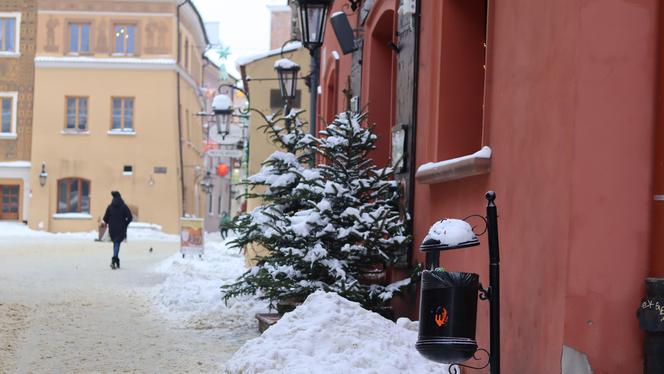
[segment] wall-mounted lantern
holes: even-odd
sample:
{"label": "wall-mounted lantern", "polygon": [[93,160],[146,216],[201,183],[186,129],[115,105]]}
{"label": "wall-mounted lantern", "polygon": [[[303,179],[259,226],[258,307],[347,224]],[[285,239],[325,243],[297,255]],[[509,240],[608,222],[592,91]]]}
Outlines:
{"label": "wall-mounted lantern", "polygon": [[41,187],[45,186],[47,180],[48,174],[45,169],[45,163],[42,163],[41,171],[39,174],[39,182]]}
{"label": "wall-mounted lantern", "polygon": [[281,96],[287,107],[290,107],[290,103],[295,99],[296,93],[298,76],[300,69],[299,65],[291,60],[286,58],[281,59],[276,61],[274,67],[278,77],[280,88]]}
{"label": "wall-mounted lantern", "polygon": [[233,113],[232,99],[229,95],[225,94],[219,94],[214,97],[212,105],[213,112],[215,116],[217,127],[217,131],[223,138],[230,133],[230,125]]}
{"label": "wall-mounted lantern", "polygon": [[205,194],[206,192],[206,194],[211,192],[213,188],[212,182],[211,173],[208,171],[200,183],[202,189]]}
{"label": "wall-mounted lantern", "polygon": [[[483,289],[480,283],[478,273],[450,272],[438,267],[440,251],[474,247],[480,244],[470,225],[463,220],[447,219],[437,222],[431,229],[420,247],[427,255],[426,265],[427,269],[422,273],[421,288],[419,334],[415,349],[426,358],[436,362],[450,364],[450,373],[458,366],[476,369],[481,369],[490,364],[490,374],[500,374],[499,273],[499,255],[497,217],[497,210],[494,203],[496,195],[490,191],[485,195],[488,201],[486,217],[476,216],[484,220],[489,241],[489,289]],[[478,349],[475,337],[478,293],[481,300],[490,300],[490,351]],[[476,367],[460,363],[471,358],[480,360],[475,354],[479,351],[489,354],[489,360],[484,367]]]}

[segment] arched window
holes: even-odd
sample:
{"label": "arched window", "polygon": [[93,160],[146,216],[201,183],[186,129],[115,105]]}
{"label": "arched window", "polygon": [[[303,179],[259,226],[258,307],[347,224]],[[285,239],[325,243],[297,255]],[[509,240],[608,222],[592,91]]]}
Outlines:
{"label": "arched window", "polygon": [[77,178],[66,178],[58,180],[58,200],[57,213],[90,213],[90,181],[85,179]]}
{"label": "arched window", "polygon": [[395,32],[395,13],[394,8],[398,2],[384,0],[384,1],[375,3],[372,13],[367,21],[365,39],[364,54],[365,66],[369,67],[363,72],[363,87],[362,91],[363,103],[368,104],[368,123],[375,126],[374,131],[378,137],[376,148],[373,152],[372,157],[379,166],[388,166],[391,150],[391,129],[395,125],[396,103],[396,51],[390,46],[394,44]]}

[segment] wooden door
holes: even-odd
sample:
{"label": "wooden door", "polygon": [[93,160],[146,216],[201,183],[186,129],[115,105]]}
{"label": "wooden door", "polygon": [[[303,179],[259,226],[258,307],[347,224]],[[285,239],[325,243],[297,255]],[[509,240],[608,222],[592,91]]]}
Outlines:
{"label": "wooden door", "polygon": [[19,220],[19,203],[20,185],[0,185],[0,220]]}

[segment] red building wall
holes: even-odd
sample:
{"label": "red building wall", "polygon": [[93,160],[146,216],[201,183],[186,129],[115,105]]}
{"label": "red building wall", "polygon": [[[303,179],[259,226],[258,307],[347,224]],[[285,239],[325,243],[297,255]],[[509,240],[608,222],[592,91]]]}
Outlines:
{"label": "red building wall", "polygon": [[[605,1],[533,0],[489,1],[486,76],[484,70],[482,0],[421,0],[416,151],[416,166],[471,153],[488,144],[493,150],[491,173],[438,184],[415,183],[414,242],[420,244],[431,224],[444,217],[464,217],[485,211],[484,192],[495,189],[500,218],[502,297],[502,370],[513,373],[560,373],[563,344],[586,354],[595,373],[641,373],[642,337],[635,315],[648,271],[652,189],[653,141],[656,108],[658,4],[656,0]],[[376,0],[363,28],[364,48],[361,99],[374,113],[369,120],[394,125],[393,68],[371,40],[383,16],[397,10],[397,0]],[[350,55],[343,56],[330,26],[322,50],[321,97],[318,115],[328,119],[334,113],[345,109],[346,100],[342,92],[353,69]],[[480,247],[443,254],[440,263],[450,270],[479,272],[484,283],[488,280],[486,237]],[[477,338],[480,346],[488,347],[488,304],[480,303]],[[377,157],[382,163],[389,156],[389,127],[384,127]],[[329,14],[342,10],[347,1],[336,1]],[[414,249],[414,262],[425,262],[420,250]],[[359,10],[349,17],[352,26],[357,28]],[[337,50],[341,59],[333,59],[331,52]]]}
{"label": "red building wall", "polygon": [[[430,224],[443,217],[462,217],[485,210],[484,191],[496,190],[500,217],[502,294],[502,370],[515,373],[559,373],[563,344],[587,354],[594,373],[640,372],[642,350],[641,336],[635,316],[648,267],[649,205],[651,194],[652,138],[655,108],[657,4],[656,0],[556,1],[517,0],[493,3],[489,13],[489,41],[486,109],[481,144],[493,147],[491,174],[434,185],[415,184],[415,243],[421,242]],[[444,46],[445,9],[453,9],[455,0],[422,0],[422,12],[416,165],[440,160],[455,140],[444,133],[451,118],[440,104],[458,99],[453,90],[445,90],[445,54],[468,53],[465,45]],[[486,283],[487,251],[486,246],[442,255],[441,262],[447,269],[477,271]],[[483,304],[478,320],[479,345],[487,347],[487,309]],[[456,129],[456,136],[464,137],[464,129]],[[425,261],[419,252],[415,258]]]}

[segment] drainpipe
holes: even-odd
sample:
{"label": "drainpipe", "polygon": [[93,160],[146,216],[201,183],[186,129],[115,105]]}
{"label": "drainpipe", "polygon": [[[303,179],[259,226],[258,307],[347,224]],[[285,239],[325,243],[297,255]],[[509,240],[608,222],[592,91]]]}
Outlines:
{"label": "drainpipe", "polygon": [[181,199],[181,216],[184,217],[185,213],[185,197],[184,166],[183,154],[182,137],[183,137],[181,113],[181,86],[180,81],[181,79],[179,69],[181,61],[181,38],[182,38],[180,30],[180,8],[191,1],[189,0],[185,0],[176,6],[176,12],[177,42],[177,57],[176,76],[177,80],[176,84],[177,90],[177,111],[178,133],[178,148],[180,168]]}

